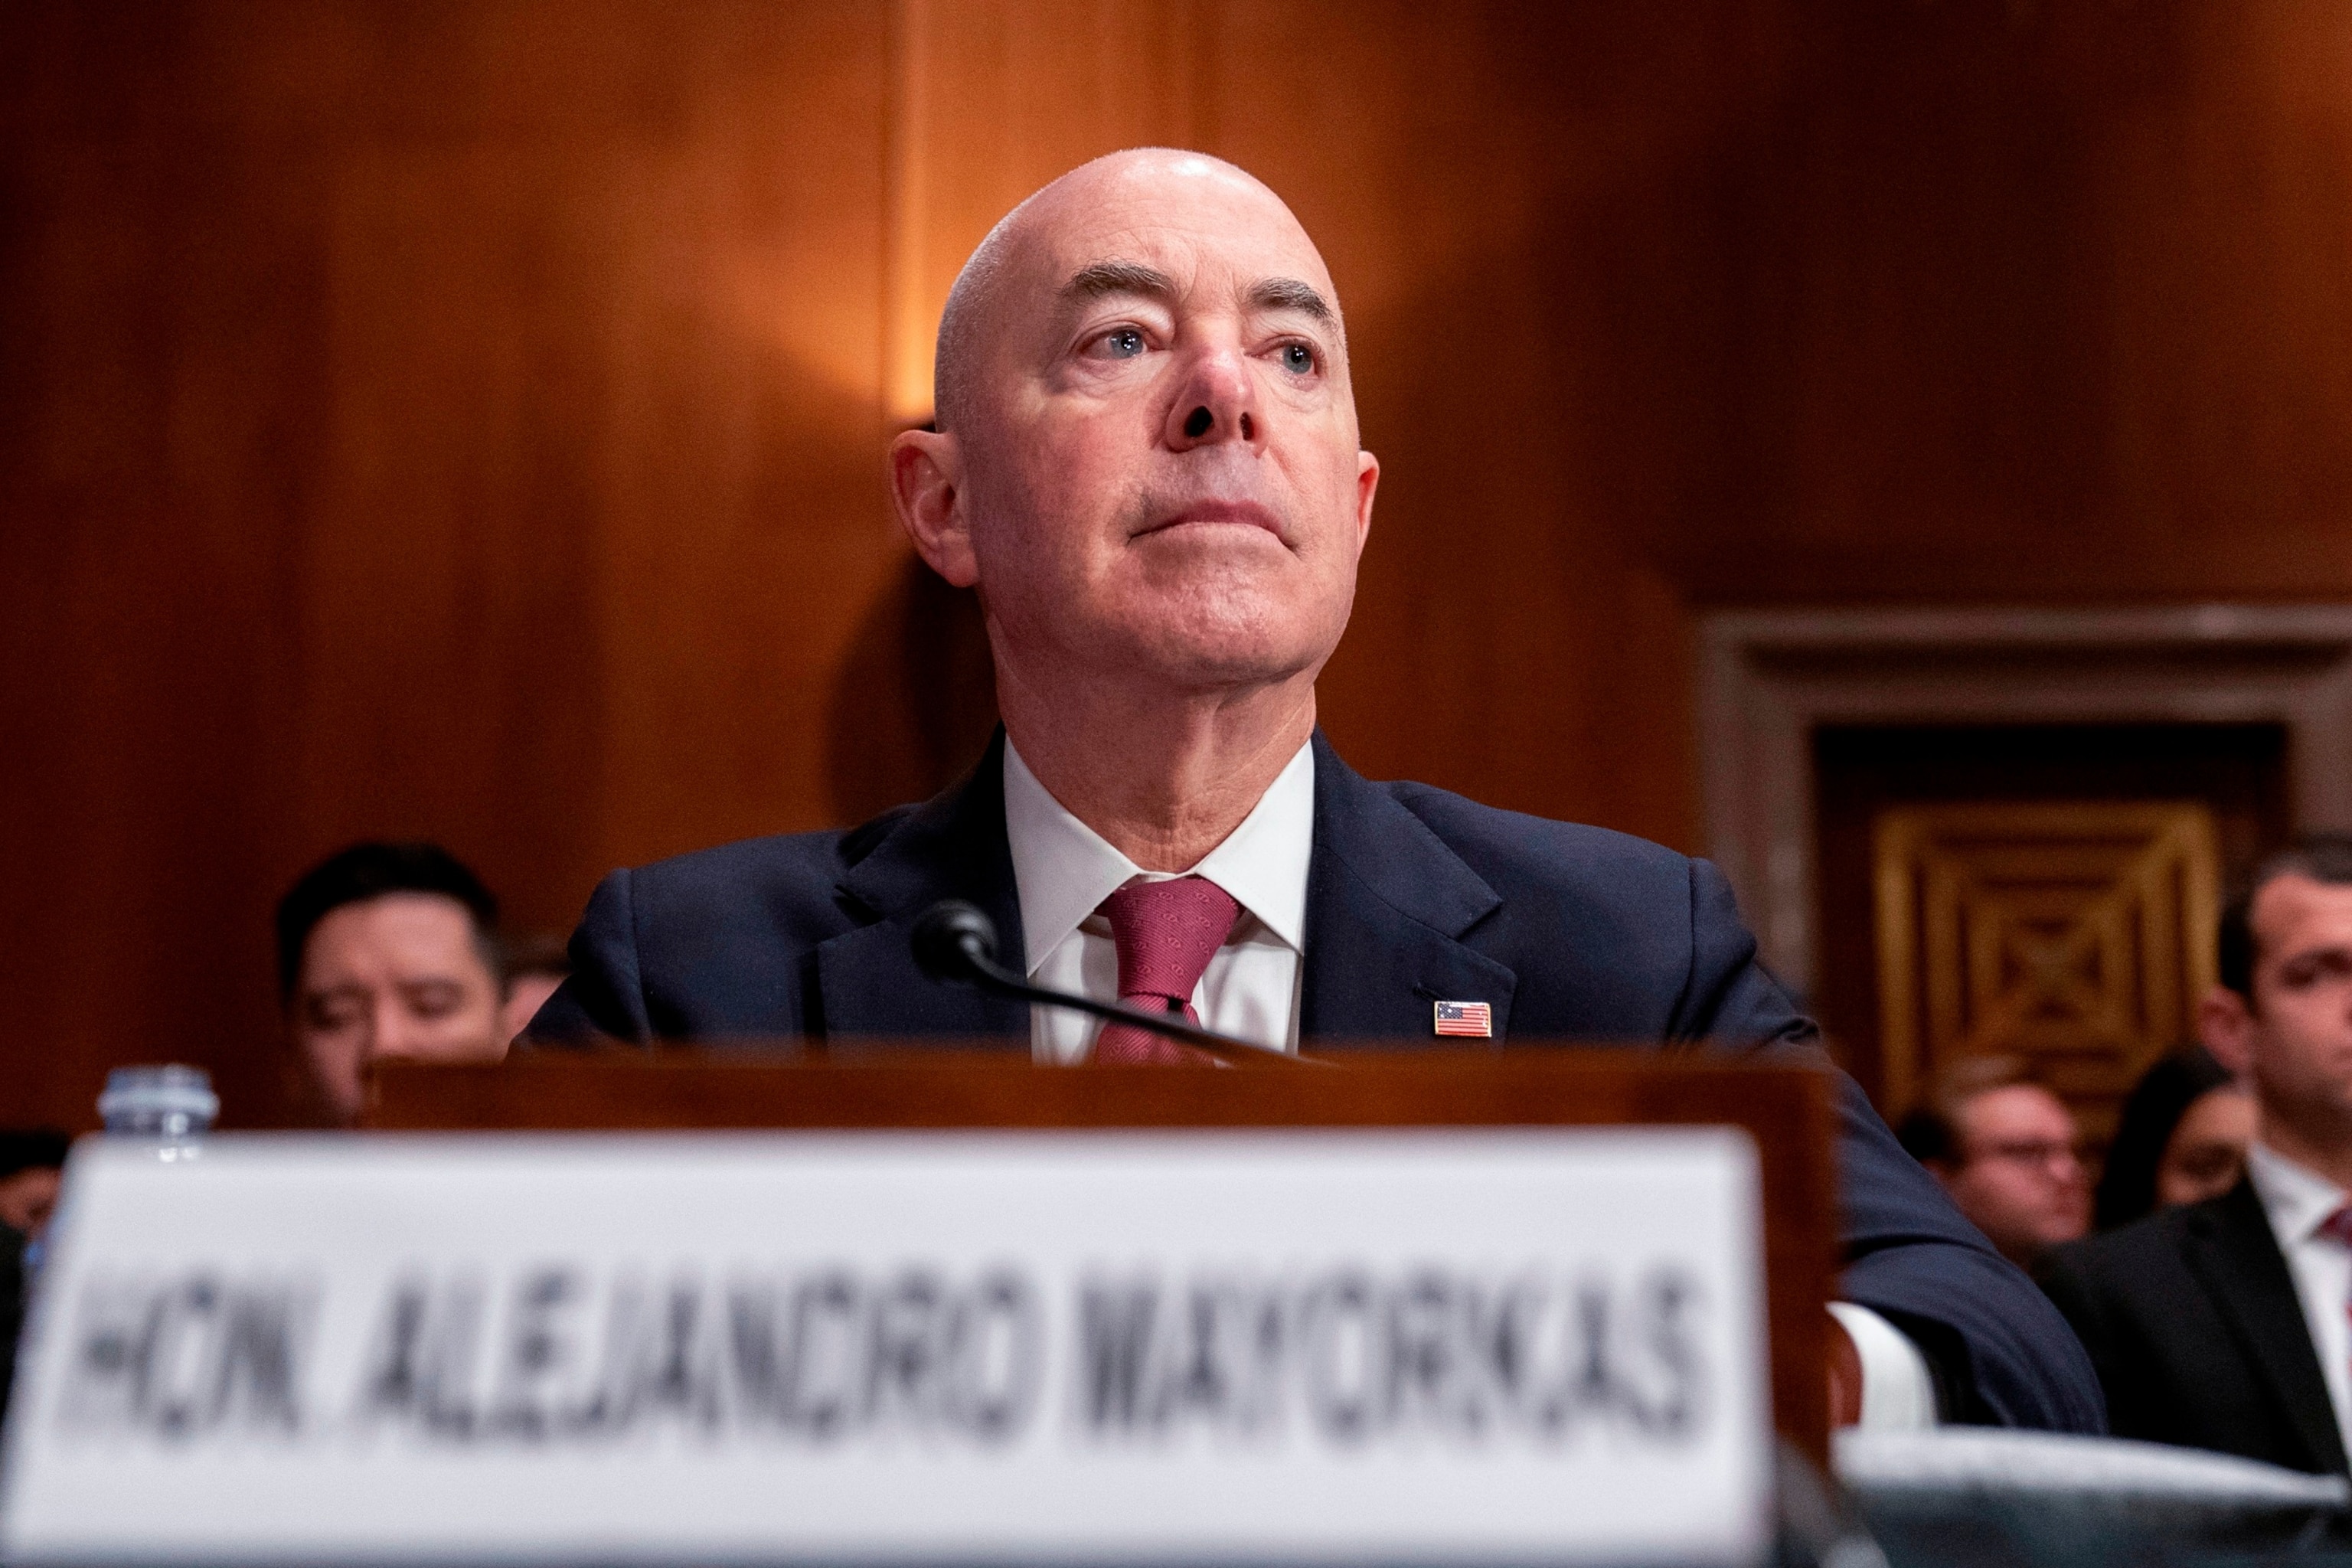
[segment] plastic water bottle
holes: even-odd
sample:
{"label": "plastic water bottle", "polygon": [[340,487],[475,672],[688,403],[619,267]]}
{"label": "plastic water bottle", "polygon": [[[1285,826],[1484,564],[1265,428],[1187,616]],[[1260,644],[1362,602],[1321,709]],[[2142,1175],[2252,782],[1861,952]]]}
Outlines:
{"label": "plastic water bottle", "polygon": [[111,1070],[97,1106],[108,1134],[153,1141],[158,1159],[166,1163],[194,1159],[219,1110],[219,1101],[205,1069],[180,1064],[122,1067]]}

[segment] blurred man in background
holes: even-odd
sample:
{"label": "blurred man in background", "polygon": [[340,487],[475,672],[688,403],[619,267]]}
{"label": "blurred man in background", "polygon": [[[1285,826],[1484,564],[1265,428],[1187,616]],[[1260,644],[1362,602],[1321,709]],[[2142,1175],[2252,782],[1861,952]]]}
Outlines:
{"label": "blurred man in background", "polygon": [[301,878],[280,901],[276,921],[282,1004],[299,1079],[299,1091],[316,1118],[337,1126],[355,1123],[364,1105],[370,1072],[378,1061],[498,1062],[509,1042],[496,900],[475,874],[444,849],[427,843],[362,843],[335,854]]}
{"label": "blurred man in background", "polygon": [[2311,1472],[2345,1472],[2352,1426],[2352,837],[2308,837],[2263,863],[2221,918],[2217,985],[2200,1004],[2200,1036],[2223,1069],[2251,1085],[2257,1121],[2244,1180],[2217,1199],[2166,1210],[2055,1255],[2043,1285],[2073,1323],[2100,1372],[2116,1435],[2226,1451]]}
{"label": "blurred man in background", "polygon": [[1906,1118],[1897,1134],[1904,1145],[1936,1178],[1963,1214],[2010,1259],[2031,1269],[2054,1247],[2087,1234],[2091,1214],[2090,1188],[2078,1152],[2078,1130],[2072,1111],[2019,1059],[2009,1056],[1966,1058],[1941,1074],[1927,1104]]}
{"label": "blurred man in background", "polygon": [[5,1407],[30,1280],[37,1269],[45,1232],[59,1194],[62,1169],[71,1142],[66,1133],[50,1129],[0,1131],[0,1411]]}
{"label": "blurred man in background", "polygon": [[70,1138],[61,1131],[47,1128],[0,1131],[0,1225],[28,1241],[40,1238],[55,1208]]}

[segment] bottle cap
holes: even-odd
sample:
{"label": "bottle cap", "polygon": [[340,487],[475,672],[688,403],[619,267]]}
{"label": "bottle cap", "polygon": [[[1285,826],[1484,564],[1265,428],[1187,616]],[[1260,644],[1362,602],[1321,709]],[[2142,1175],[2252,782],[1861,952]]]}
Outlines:
{"label": "bottle cap", "polygon": [[96,1107],[110,1131],[181,1134],[205,1131],[218,1114],[219,1100],[204,1068],[180,1064],[130,1066],[112,1069]]}

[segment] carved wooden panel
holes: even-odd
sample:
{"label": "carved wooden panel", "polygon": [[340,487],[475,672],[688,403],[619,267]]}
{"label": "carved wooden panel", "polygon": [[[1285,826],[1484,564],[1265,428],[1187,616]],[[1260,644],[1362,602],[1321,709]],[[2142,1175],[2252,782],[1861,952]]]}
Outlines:
{"label": "carved wooden panel", "polygon": [[1874,858],[1885,1102],[1896,1113],[1915,1103],[1939,1069],[1960,1056],[2004,1052],[2032,1058],[2084,1120],[2086,1135],[2104,1142],[2123,1096],[2147,1062],[2189,1037],[2197,998],[2214,980],[2219,859],[2213,815],[2203,803],[2158,802],[1936,805],[1889,809],[1875,820]]}

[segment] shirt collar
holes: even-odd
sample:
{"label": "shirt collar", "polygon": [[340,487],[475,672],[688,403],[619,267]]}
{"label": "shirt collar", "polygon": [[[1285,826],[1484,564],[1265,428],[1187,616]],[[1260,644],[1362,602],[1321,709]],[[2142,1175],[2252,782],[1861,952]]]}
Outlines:
{"label": "shirt collar", "polygon": [[2284,1241],[2298,1244],[2309,1238],[2320,1225],[2345,1205],[2346,1194],[2330,1181],[2271,1149],[2257,1139],[2248,1150],[2248,1173],[2275,1232]]}
{"label": "shirt collar", "polygon": [[[1033,774],[1008,737],[1003,752],[1005,821],[1024,934],[1024,963],[1030,974],[1115,891],[1134,879],[1164,879],[1170,873],[1147,873],[1061,805]],[[1239,826],[1185,874],[1200,874],[1221,887],[1278,941],[1301,952],[1314,816],[1314,761],[1311,744],[1302,745]]]}

